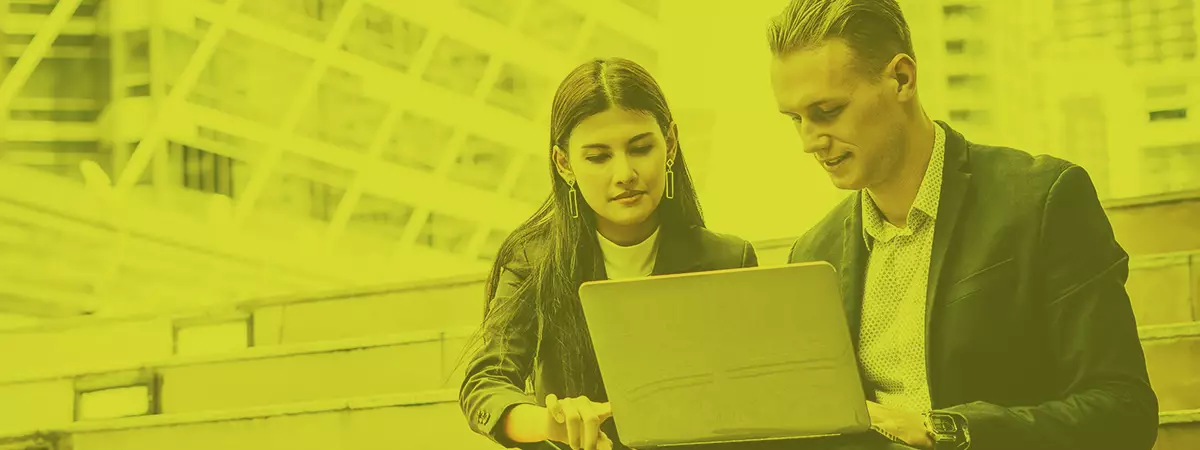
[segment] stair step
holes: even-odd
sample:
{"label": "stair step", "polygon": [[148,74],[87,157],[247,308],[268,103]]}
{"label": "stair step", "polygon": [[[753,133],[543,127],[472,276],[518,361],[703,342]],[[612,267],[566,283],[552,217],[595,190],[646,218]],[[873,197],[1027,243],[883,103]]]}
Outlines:
{"label": "stair step", "polygon": [[[287,310],[283,333],[286,342],[301,342],[396,332],[425,322],[449,327],[477,325],[482,317],[483,279],[464,279],[448,287],[398,291],[387,293],[358,295],[353,294],[327,301],[311,301],[275,306]],[[1136,258],[1131,261],[1127,288],[1140,326],[1200,321],[1200,252],[1185,252]],[[786,255],[782,255],[775,265],[786,263]],[[764,266],[771,265],[760,256],[760,261]],[[778,250],[771,246],[768,251]]]}
{"label": "stair step", "polygon": [[456,352],[443,341],[439,332],[424,337],[323,349],[294,351],[261,357],[185,362],[163,366],[159,371],[162,383],[159,401],[164,414],[245,408],[279,404],[381,395],[458,387],[462,377],[445,371],[446,353]]}
{"label": "stair step", "polygon": [[1126,285],[1138,324],[1144,326],[1189,322],[1200,320],[1200,252],[1180,252],[1136,259],[1130,265],[1130,275]]}
{"label": "stair step", "polygon": [[1130,255],[1143,255],[1200,250],[1200,232],[1197,232],[1196,224],[1200,222],[1200,192],[1183,192],[1133,199],[1106,201],[1106,211],[1118,240]]}
{"label": "stair step", "polygon": [[[267,448],[316,449],[366,449],[403,448],[479,450],[497,448],[494,444],[470,431],[458,406],[454,389],[409,394],[325,401],[225,411],[164,415],[77,423],[46,432],[0,437],[0,445],[42,442],[76,450],[206,449],[219,448],[233,450]],[[1166,412],[1160,415],[1159,438],[1154,450],[1191,450],[1200,445],[1200,410]],[[23,450],[31,447],[14,446]]]}
{"label": "stair step", "polygon": [[372,449],[401,448],[482,450],[496,448],[494,443],[470,431],[458,406],[454,389],[434,392],[344,400],[338,400],[253,409],[142,417],[67,426],[73,450],[129,450],[169,448],[183,450],[284,448],[295,449]]}
{"label": "stair step", "polygon": [[1153,448],[1155,450],[1191,450],[1200,448],[1200,410],[1188,410],[1184,411],[1174,411],[1160,414],[1160,423],[1157,442]]}
{"label": "stair step", "polygon": [[1143,348],[1147,362],[1147,368],[1152,386],[1158,397],[1160,411],[1200,409],[1200,322],[1170,326],[1146,327],[1141,330]]}
{"label": "stair step", "polygon": [[[75,393],[133,385],[133,380],[158,380],[156,402],[162,414],[175,414],[259,407],[272,405],[388,394],[457,387],[463,378],[462,349],[473,328],[461,328],[440,332],[428,332],[338,341],[262,347],[224,354],[178,357],[143,366],[130,366],[121,371],[46,379],[0,386],[0,402],[10,417],[0,416],[0,432],[65,425],[71,422],[86,400],[79,400]],[[1200,409],[1200,337],[1200,322],[1140,328],[1151,382],[1158,395],[1161,411]]]}
{"label": "stair step", "polygon": [[54,428],[70,425],[73,420],[75,393],[72,379],[58,379],[27,383],[0,385],[0,435],[32,429]]}
{"label": "stair step", "polygon": [[282,299],[281,304],[248,304],[243,308],[266,312],[276,308],[282,309],[285,317],[279,329],[280,343],[301,343],[395,333],[409,330],[453,328],[478,325],[483,318],[484,292],[482,277],[466,277],[447,283],[429,283],[425,286],[388,292],[349,292],[297,302],[292,299]]}
{"label": "stair step", "polygon": [[36,328],[25,330],[7,330],[0,333],[0,348],[4,349],[4,369],[0,376],[0,384],[22,379],[34,379],[68,375],[86,372],[123,369],[150,361],[162,360],[171,357],[173,350],[173,328],[170,319],[155,318],[146,320],[115,322],[96,322],[89,326],[61,328],[56,327]]}
{"label": "stair step", "polygon": [[[256,346],[323,341],[398,333],[414,330],[476,326],[482,318],[483,276],[471,276],[354,290],[267,298],[240,303],[236,309],[252,312]],[[95,370],[85,362],[131,357],[141,361],[162,359],[161,348],[175,346],[169,327],[172,320],[188,316],[160,317],[146,315],[138,317],[97,319],[74,319],[35,328],[0,330],[0,348],[24,348],[12,365],[23,372],[48,370],[57,367],[72,367],[78,370]],[[1134,258],[1130,265],[1131,273],[1127,286],[1140,326],[1200,321],[1200,252],[1179,252]],[[786,261],[791,239],[779,239],[760,243],[760,262],[764,265],[778,265]],[[141,336],[128,345],[96,345],[100,341],[122,338],[126,327]],[[153,337],[143,331],[151,321],[158,324]],[[11,376],[0,374],[0,383]]]}
{"label": "stair step", "polygon": [[[255,348],[231,353],[172,358],[142,366],[132,365],[111,371],[18,382],[0,385],[0,434],[19,430],[66,426],[87,410],[111,417],[145,414],[146,404],[156,404],[158,413],[173,414],[242,409],[284,404],[376,396],[459,387],[463,377],[462,367],[456,367],[462,348],[473,329],[456,329],[338,341]],[[132,391],[122,394],[123,404],[93,400],[89,396],[116,394],[119,388],[139,387],[153,393],[149,396]],[[137,403],[137,396],[145,397],[145,402]]]}

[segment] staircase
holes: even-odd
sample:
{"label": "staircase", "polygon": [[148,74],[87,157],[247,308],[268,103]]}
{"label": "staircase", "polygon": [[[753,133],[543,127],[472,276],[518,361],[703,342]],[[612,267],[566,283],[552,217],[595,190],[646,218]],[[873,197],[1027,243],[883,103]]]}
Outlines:
{"label": "staircase", "polygon": [[[345,291],[258,299],[200,313],[64,320],[33,327],[0,331],[0,348],[17,350],[6,356],[6,370],[0,377],[0,434],[0,449],[40,449],[265,448],[409,448],[450,449],[497,448],[469,430],[457,406],[457,388],[463,372],[455,367],[462,348],[481,315],[483,278],[476,276]],[[1200,449],[1200,235],[1192,226],[1200,216],[1200,195],[1150,198],[1106,205],[1118,237],[1132,256],[1129,288],[1153,384],[1161,404],[1159,450]],[[763,265],[785,264],[792,239],[757,243]]]}

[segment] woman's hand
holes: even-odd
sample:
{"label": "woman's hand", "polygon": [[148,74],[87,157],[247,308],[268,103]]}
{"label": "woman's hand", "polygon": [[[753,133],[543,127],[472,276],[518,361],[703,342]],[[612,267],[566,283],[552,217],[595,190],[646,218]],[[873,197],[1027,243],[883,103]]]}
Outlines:
{"label": "woman's hand", "polygon": [[570,445],[573,450],[609,450],[613,449],[613,443],[600,429],[600,425],[612,416],[610,404],[593,402],[585,396],[572,398],[559,399],[553,393],[546,396],[547,414],[547,434],[550,440],[564,443]]}

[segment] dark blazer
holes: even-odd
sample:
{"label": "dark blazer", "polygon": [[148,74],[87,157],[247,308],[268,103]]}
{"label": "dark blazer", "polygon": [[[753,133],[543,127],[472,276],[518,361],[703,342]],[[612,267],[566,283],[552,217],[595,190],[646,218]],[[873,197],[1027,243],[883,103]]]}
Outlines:
{"label": "dark blazer", "polygon": [[[473,430],[508,448],[519,447],[504,436],[501,419],[508,409],[519,404],[535,404],[544,406],[545,395],[552,393],[560,397],[575,396],[567,394],[560,359],[553,352],[553,346],[543,346],[535,367],[536,319],[531,307],[522,307],[517,321],[529,326],[515,327],[521,330],[508,333],[504,338],[488,340],[469,362],[460,391],[460,405]],[[757,257],[750,243],[738,237],[716,233],[700,227],[670,232],[665,227],[659,237],[659,247],[653,275],[684,273],[757,266]],[[501,273],[495,298],[510,296],[520,281],[522,261],[517,261]],[[591,363],[587,378],[595,381],[582,393],[595,402],[604,402],[608,399],[592,353],[585,356]],[[602,263],[595,263],[583,281],[608,279]],[[602,426],[607,435],[621,448],[613,419]],[[526,393],[525,385],[531,374],[536,381],[532,395]],[[519,448],[554,448],[545,444],[520,444]],[[532,306],[532,301],[520,300],[527,306]]]}
{"label": "dark blazer", "polygon": [[[1095,449],[1150,450],[1157,435],[1157,399],[1149,384],[1133,312],[1124,284],[1128,274],[1128,255],[1117,242],[1091,181],[1084,169],[1061,159],[971,143],[944,123],[938,122],[946,131],[944,176],[934,237],[927,295],[927,370],[933,407],[959,412],[967,417],[974,450]],[[862,235],[861,190],[850,196],[793,245],[790,262],[824,260],[839,268],[846,313],[857,342],[868,252]]]}

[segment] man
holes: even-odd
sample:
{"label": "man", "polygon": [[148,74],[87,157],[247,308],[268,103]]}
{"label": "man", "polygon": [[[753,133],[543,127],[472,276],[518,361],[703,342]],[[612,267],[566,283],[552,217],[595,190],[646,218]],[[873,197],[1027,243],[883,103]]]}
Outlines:
{"label": "man", "polygon": [[1157,437],[1157,400],[1150,386],[1125,283],[1129,257],[1116,241],[1089,176],[1081,167],[1059,159],[973,143],[944,123],[931,121],[922,110],[917,90],[918,68],[906,23],[895,0],[793,0],[768,29],[773,58],[771,77],[780,112],[792,118],[805,149],[827,172],[836,187],[856,191],[795,243],[789,261],[828,261],[840,270],[845,307],[854,333],[875,430],[911,447],[962,449],[1097,449],[1150,450]]}

